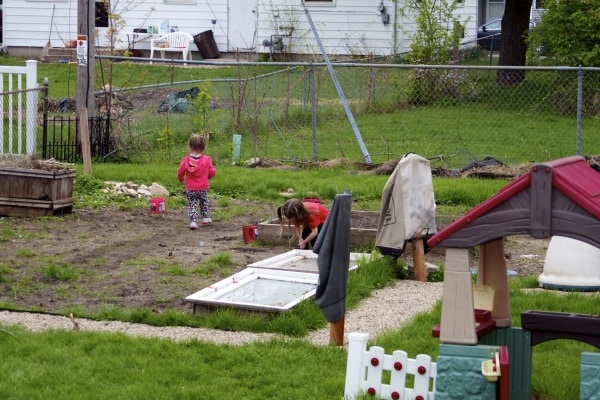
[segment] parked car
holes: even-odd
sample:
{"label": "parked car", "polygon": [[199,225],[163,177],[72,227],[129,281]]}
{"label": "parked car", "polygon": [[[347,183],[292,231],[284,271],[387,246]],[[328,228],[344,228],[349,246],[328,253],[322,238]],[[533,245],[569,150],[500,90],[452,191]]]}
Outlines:
{"label": "parked car", "polygon": [[[482,25],[478,28],[477,35],[477,45],[481,48],[494,51],[499,51],[501,48],[501,19],[496,19]],[[533,29],[537,25],[537,21],[530,20],[529,25],[529,30]]]}

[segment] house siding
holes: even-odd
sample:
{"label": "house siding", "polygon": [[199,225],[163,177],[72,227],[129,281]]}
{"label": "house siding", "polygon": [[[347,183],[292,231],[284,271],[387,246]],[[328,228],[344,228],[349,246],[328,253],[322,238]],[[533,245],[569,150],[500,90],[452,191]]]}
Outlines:
{"label": "house siding", "polygon": [[[382,1],[389,16],[389,24],[383,24],[377,1],[368,3],[361,0],[336,0],[332,5],[311,5],[307,7],[325,51],[332,55],[369,55],[384,56],[408,52],[415,25],[411,16],[401,16],[402,2]],[[77,38],[77,2],[47,1],[5,0],[4,9],[5,28],[3,45],[10,54],[16,55],[20,52],[37,50],[34,55],[50,40],[52,47],[61,48],[67,40]],[[226,52],[231,46],[228,36],[228,0],[199,0],[195,5],[164,4],[162,0],[132,0],[118,3],[115,13],[122,17],[126,25],[121,31],[116,48],[126,48],[128,39],[124,32],[159,24],[164,20],[184,31],[194,35],[210,29],[220,52]],[[284,27],[294,27],[290,35],[285,37],[287,53],[320,55],[319,45],[309,25],[305,11],[299,0],[256,0],[256,46],[250,51],[258,53],[270,53],[271,47],[262,45],[274,35],[290,33]],[[463,21],[469,19],[467,27],[468,36],[475,37],[477,14],[477,0],[466,0],[456,11]],[[97,28],[96,45],[103,47],[108,45],[107,28]],[[135,48],[148,49],[148,43],[138,43]],[[53,6],[55,7],[52,28],[51,23]],[[198,51],[194,45],[192,51]]]}
{"label": "house siding", "polygon": [[[393,53],[392,44],[393,38],[394,16],[390,15],[390,24],[384,25],[381,20],[381,16],[377,9],[377,3],[366,4],[362,1],[349,0],[343,1],[337,0],[334,6],[311,6],[307,7],[309,13],[325,51],[329,54],[364,54],[387,55]],[[273,16],[276,12],[284,26],[291,25],[294,29],[288,40],[288,52],[307,54],[320,54],[319,45],[312,31],[305,12],[301,6],[290,7],[284,7],[270,3],[263,3],[259,5],[258,36],[258,43],[270,39],[270,35],[282,33],[277,29],[278,23]],[[387,3],[386,7],[388,11],[393,11],[393,4]],[[269,52],[269,48],[265,48],[263,52]]]}

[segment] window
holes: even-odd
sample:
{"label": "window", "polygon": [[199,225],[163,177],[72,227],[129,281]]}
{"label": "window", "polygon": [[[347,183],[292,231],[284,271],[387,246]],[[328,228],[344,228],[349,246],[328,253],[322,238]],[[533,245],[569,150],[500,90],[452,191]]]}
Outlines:
{"label": "window", "polygon": [[334,0],[303,0],[303,4],[306,5],[316,6],[317,5],[328,5],[326,6],[334,5]]}
{"label": "window", "polygon": [[109,27],[109,19],[108,15],[107,4],[101,1],[96,1],[95,4],[95,27]]}
{"label": "window", "polygon": [[163,3],[166,4],[176,4],[189,5],[193,5],[197,4],[197,0],[163,0]]}

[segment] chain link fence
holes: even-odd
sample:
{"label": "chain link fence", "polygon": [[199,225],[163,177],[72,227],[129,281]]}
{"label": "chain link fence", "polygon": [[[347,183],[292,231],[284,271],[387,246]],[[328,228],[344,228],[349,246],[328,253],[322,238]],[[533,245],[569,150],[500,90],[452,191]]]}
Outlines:
{"label": "chain link fence", "polygon": [[[546,161],[572,155],[600,155],[600,68],[540,67],[503,68],[524,71],[525,80],[515,85],[497,84],[496,77],[501,67],[485,66],[420,66],[387,64],[333,63],[330,70],[324,63],[232,63],[188,62],[188,68],[219,68],[221,78],[171,83],[158,81],[169,77],[167,65],[164,74],[142,87],[115,89],[97,95],[99,115],[109,115],[111,123],[111,136],[116,149],[104,158],[148,159],[157,145],[167,158],[179,158],[180,144],[185,144],[191,132],[203,130],[211,132],[211,154],[217,161],[242,162],[250,158],[269,158],[292,163],[304,163],[344,158],[352,161],[377,164],[396,159],[409,152],[426,157],[447,168],[460,168],[489,156],[505,164]],[[242,137],[240,153],[234,151],[233,136]],[[144,73],[144,64],[131,65],[132,73]]]}

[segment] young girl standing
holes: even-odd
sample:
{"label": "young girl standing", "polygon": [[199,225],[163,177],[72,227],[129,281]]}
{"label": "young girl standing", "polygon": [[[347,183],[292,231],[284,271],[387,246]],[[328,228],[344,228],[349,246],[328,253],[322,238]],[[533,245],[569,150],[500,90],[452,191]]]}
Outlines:
{"label": "young girl standing", "polygon": [[328,215],[329,210],[319,203],[309,202],[303,202],[297,199],[290,199],[277,209],[278,218],[283,228],[283,216],[288,220],[288,226],[294,225],[295,233],[298,238],[298,245],[301,250],[307,248],[310,242],[311,248],[315,243],[318,235]]}
{"label": "young girl standing", "polygon": [[195,133],[189,138],[189,145],[190,153],[181,159],[177,172],[177,177],[179,181],[185,184],[188,207],[188,214],[190,223],[189,228],[193,230],[198,228],[198,208],[199,206],[202,219],[202,225],[210,225],[212,221],[209,215],[209,207],[208,198],[209,180],[216,175],[216,169],[212,162],[211,158],[204,154],[207,145],[208,135]]}

